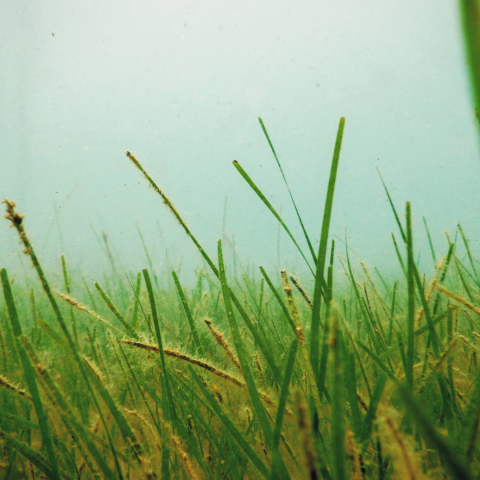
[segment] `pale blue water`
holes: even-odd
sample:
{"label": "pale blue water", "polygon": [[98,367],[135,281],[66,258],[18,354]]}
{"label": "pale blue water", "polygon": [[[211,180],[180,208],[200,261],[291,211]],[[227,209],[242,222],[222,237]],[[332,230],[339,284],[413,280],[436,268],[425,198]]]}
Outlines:
{"label": "pale blue water", "polygon": [[[139,222],[157,265],[166,267],[166,244],[170,261],[176,268],[184,257],[183,275],[202,263],[198,254],[162,203],[124,156],[127,149],[133,152],[168,195],[211,255],[222,232],[225,197],[227,201],[226,228],[244,262],[272,268],[278,264],[277,224],[230,164],[236,158],[255,180],[301,240],[301,233],[277,168],[256,118],[261,115],[270,133],[309,231],[317,239],[338,118],[347,117],[331,231],[342,238],[346,226],[353,257],[388,269],[397,264],[389,233],[397,230],[375,167],[379,167],[401,212],[406,200],[412,201],[418,254],[429,263],[421,217],[426,215],[439,256],[446,252],[445,230],[455,234],[456,223],[461,222],[477,252],[480,235],[479,197],[480,164],[463,54],[456,2],[421,1],[383,2],[378,0],[325,2],[189,1],[24,1],[0,3],[0,145],[0,196],[18,200],[19,211],[27,213],[26,225],[41,258],[59,272],[58,254],[63,253],[92,277],[109,266],[93,232],[106,229],[125,268],[137,270],[147,265],[134,223]],[[5,220],[0,226],[0,265],[19,271],[17,239]],[[305,270],[285,235],[281,233],[280,261],[302,274]],[[162,227],[163,244],[155,221]]]}

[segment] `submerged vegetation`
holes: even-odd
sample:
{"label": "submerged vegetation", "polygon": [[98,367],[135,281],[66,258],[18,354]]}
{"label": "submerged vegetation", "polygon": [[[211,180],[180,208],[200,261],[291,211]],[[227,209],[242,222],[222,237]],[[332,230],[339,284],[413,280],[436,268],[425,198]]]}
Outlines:
{"label": "submerged vegetation", "polygon": [[[392,236],[402,276],[391,284],[375,269],[375,279],[362,263],[362,272],[356,271],[346,250],[344,259],[336,254],[334,242],[329,243],[329,228],[345,121],[341,118],[336,139],[323,216],[319,246],[316,252],[289,190],[308,249],[308,254],[238,161],[235,168],[280,223],[311,270],[313,283],[303,285],[286,269],[269,276],[262,266],[258,273],[234,277],[226,270],[221,240],[215,260],[206,253],[171,202],[130,152],[126,155],[154,189],[194,243],[205,261],[194,289],[185,289],[174,270],[170,282],[161,281],[152,265],[135,276],[118,274],[118,269],[91,288],[74,272],[69,272],[64,255],[60,263],[62,285],[51,286],[25,230],[24,216],[18,213],[14,202],[4,201],[11,226],[15,228],[40,281],[13,282],[5,269],[0,270],[4,296],[0,309],[0,467],[4,478],[213,479],[367,479],[476,478],[480,472],[480,451],[477,439],[480,410],[480,372],[477,355],[480,347],[480,290],[479,263],[473,256],[463,229],[458,227],[459,246],[449,240],[442,259],[429,241],[436,273],[428,279],[415,263],[410,203],[402,220],[385,185],[385,190],[400,233]],[[333,265],[340,261],[347,281],[334,278]],[[264,124],[259,120],[279,168],[283,171]]]}
{"label": "submerged vegetation", "polygon": [[[5,199],[8,220],[17,232],[38,279],[19,280],[0,269],[3,297],[0,303],[0,471],[3,479],[233,479],[293,479],[358,480],[480,478],[480,450],[477,439],[480,420],[480,262],[474,258],[461,225],[453,243],[449,237],[442,257],[437,256],[424,219],[435,271],[430,279],[415,263],[411,207],[407,202],[404,220],[384,186],[399,232],[391,235],[402,274],[396,281],[387,281],[376,267],[374,275],[362,263],[360,272],[350,260],[348,249],[339,256],[328,236],[345,120],[340,120],[335,146],[317,250],[305,228],[265,125],[260,123],[289,192],[305,241],[301,243],[240,164],[234,161],[234,167],[279,222],[309,267],[314,282],[303,285],[286,269],[269,276],[266,269],[236,277],[226,269],[221,240],[214,259],[207,254],[166,195],[129,151],[127,156],[161,198],[206,261],[193,290],[182,286],[175,270],[169,283],[158,276],[147,250],[149,269],[123,276],[117,268],[90,287],[77,272],[70,272],[63,254],[59,267],[61,281],[53,286],[46,277],[14,202]],[[476,115],[480,94],[479,6],[476,0],[460,0],[460,5]],[[340,263],[346,277],[334,279],[333,266]]]}

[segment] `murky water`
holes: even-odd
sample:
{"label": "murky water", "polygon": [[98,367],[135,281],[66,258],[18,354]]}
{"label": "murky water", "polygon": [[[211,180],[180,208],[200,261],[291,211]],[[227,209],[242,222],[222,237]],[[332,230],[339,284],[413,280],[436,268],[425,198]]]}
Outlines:
{"label": "murky water", "polygon": [[[388,268],[398,268],[389,233],[397,228],[375,167],[380,169],[398,207],[403,212],[405,201],[412,201],[417,254],[429,261],[422,215],[426,217],[438,251],[446,251],[445,230],[454,235],[457,223],[461,221],[475,251],[480,232],[478,212],[479,161],[456,3],[406,1],[391,5],[375,0],[364,2],[255,2],[160,2],[103,0],[99,2],[19,2],[2,4],[0,118],[1,159],[0,194],[16,200],[41,256],[54,268],[61,252],[91,275],[109,267],[101,232],[108,232],[112,248],[126,269],[140,269],[147,263],[135,223],[138,223],[156,265],[201,265],[199,255],[161,202],[126,159],[125,150],[132,151],[177,207],[207,250],[213,252],[223,229],[245,264],[294,265],[303,273],[298,254],[275,220],[234,169],[230,161],[238,160],[299,238],[303,237],[282,179],[256,117],[262,117],[276,149],[308,231],[317,242],[338,118],[347,117],[331,227],[340,248],[346,231],[354,257]],[[0,230],[0,263],[18,268],[17,241],[5,225]]]}

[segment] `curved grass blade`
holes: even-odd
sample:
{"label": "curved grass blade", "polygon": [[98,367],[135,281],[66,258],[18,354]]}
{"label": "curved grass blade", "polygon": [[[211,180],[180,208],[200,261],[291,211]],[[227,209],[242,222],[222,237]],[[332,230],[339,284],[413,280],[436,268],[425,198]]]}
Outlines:
{"label": "curved grass blade", "polygon": [[287,181],[282,167],[267,131],[263,121],[259,116],[258,118],[259,122],[266,138],[269,144],[276,161],[281,173],[288,191],[299,221],[310,250],[314,263],[315,264],[317,263],[317,259],[311,242],[303,223]]}
{"label": "curved grass blade", "polygon": [[[38,420],[41,429],[42,437],[50,463],[51,479],[60,480],[60,474],[54,449],[51,431],[48,422],[47,416],[44,410],[37,383],[35,377],[34,369],[26,352],[18,341],[18,349],[25,375],[25,378],[31,394]],[[4,295],[14,336],[18,339],[22,335],[22,331],[10,283],[6,269],[1,269],[0,272]]]}
{"label": "curved grass blade", "polygon": [[283,377],[283,382],[280,393],[277,412],[274,425],[272,447],[271,475],[271,479],[274,480],[281,478],[280,474],[281,470],[280,453],[279,448],[281,436],[281,432],[289,388],[293,372],[294,366],[298,345],[298,340],[294,339],[291,344],[287,357],[285,371]]}
{"label": "curved grass blade", "polygon": [[319,366],[319,348],[320,316],[321,300],[322,294],[326,297],[326,287],[324,277],[324,273],[328,244],[328,239],[333,203],[334,193],[345,122],[345,118],[340,118],[331,166],[323,217],[320,237],[320,241],[316,267],[311,326],[310,353],[310,357],[314,374],[318,378]]}
{"label": "curved grass blade", "polygon": [[265,196],[250,177],[239,163],[238,161],[234,160],[232,163],[237,170],[244,179],[261,200],[274,216],[284,229],[293,242],[299,252],[305,261],[313,276],[315,274],[304,254],[301,248],[286,225],[283,220]]}

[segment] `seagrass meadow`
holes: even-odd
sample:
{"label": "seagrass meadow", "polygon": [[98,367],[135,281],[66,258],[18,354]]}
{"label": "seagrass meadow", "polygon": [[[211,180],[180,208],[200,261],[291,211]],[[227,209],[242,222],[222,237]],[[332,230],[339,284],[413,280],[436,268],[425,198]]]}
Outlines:
{"label": "seagrass meadow", "polygon": [[[5,198],[6,218],[18,235],[25,255],[30,258],[35,275],[21,280],[1,269],[3,293],[0,315],[0,438],[0,466],[3,478],[214,479],[365,479],[476,478],[480,471],[480,453],[477,437],[480,409],[480,372],[477,355],[480,336],[480,268],[461,225],[441,253],[435,250],[425,221],[425,234],[429,240],[434,273],[430,279],[415,262],[410,203],[401,213],[383,185],[399,230],[391,235],[402,275],[392,283],[376,271],[352,266],[347,249],[339,255],[328,235],[345,121],[339,121],[325,203],[319,247],[316,252],[297,211],[308,252],[301,251],[300,243],[242,166],[234,160],[234,166],[282,226],[310,269],[314,282],[302,285],[294,273],[283,270],[269,276],[264,268],[234,277],[225,264],[221,240],[215,259],[208,255],[166,195],[131,152],[126,154],[140,175],[144,177],[193,242],[204,260],[194,288],[183,287],[175,270],[165,283],[147,253],[148,267],[135,275],[121,272],[112,254],[112,272],[90,286],[77,271],[69,271],[67,260],[62,254],[53,283],[45,274],[27,232],[28,218],[18,212],[15,203]],[[279,168],[284,172],[262,119],[258,119]],[[337,262],[345,274],[339,280],[332,275]]]}
{"label": "seagrass meadow", "polygon": [[[480,479],[480,449],[478,435],[480,414],[480,264],[461,225],[447,235],[443,246],[433,244],[425,217],[422,224],[412,222],[413,204],[400,205],[390,194],[389,185],[382,183],[397,229],[391,234],[399,275],[384,274],[382,264],[372,268],[350,260],[348,245],[335,245],[330,229],[345,123],[341,117],[335,139],[328,182],[324,182],[325,199],[318,243],[305,227],[264,121],[258,120],[299,221],[297,227],[289,226],[239,162],[232,162],[235,169],[292,242],[310,276],[305,282],[286,269],[273,271],[266,265],[236,273],[220,240],[215,256],[201,243],[167,195],[169,186],[159,185],[130,151],[119,168],[128,168],[149,184],[152,206],[169,210],[196,248],[201,262],[193,286],[181,283],[179,272],[158,268],[142,235],[147,267],[138,272],[122,271],[120,260],[106,246],[111,269],[90,284],[60,251],[58,265],[44,269],[28,233],[29,218],[16,203],[5,198],[5,228],[9,224],[32,268],[26,268],[23,275],[1,268],[0,329],[0,477],[4,479],[109,479],[301,480]],[[463,0],[460,4],[475,115],[480,111],[480,8],[477,1]],[[428,272],[418,260],[415,239],[422,237],[428,242],[431,261]]]}

